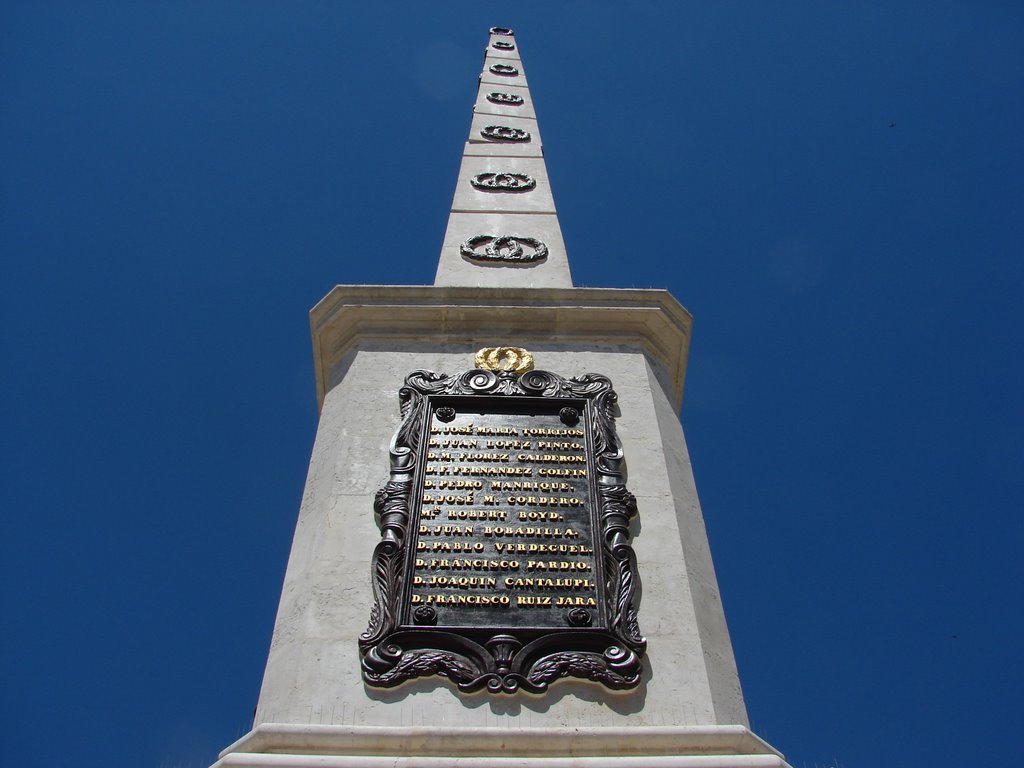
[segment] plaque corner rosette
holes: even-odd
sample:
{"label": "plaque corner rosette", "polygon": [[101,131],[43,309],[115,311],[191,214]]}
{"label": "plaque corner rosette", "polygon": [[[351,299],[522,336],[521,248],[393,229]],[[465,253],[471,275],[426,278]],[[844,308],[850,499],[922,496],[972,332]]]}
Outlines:
{"label": "plaque corner rosette", "polygon": [[638,573],[628,525],[637,512],[636,498],[626,489],[622,449],[613,423],[616,397],[610,378],[593,373],[569,379],[544,370],[515,371],[474,368],[452,376],[419,369],[407,375],[399,392],[402,420],[389,446],[390,476],[373,501],[381,536],[372,553],[373,600],[368,628],[359,638],[363,679],[368,686],[389,688],[423,676],[447,677],[462,693],[542,693],[560,678],[591,680],[615,691],[638,686],[646,644],[637,621]]}

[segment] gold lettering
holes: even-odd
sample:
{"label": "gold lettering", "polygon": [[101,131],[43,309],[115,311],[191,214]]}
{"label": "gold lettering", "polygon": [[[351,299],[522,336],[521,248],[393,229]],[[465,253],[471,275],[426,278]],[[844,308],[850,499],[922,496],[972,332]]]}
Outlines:
{"label": "gold lettering", "polygon": [[448,474],[450,468],[451,474],[458,475],[468,475],[472,476],[476,475],[495,476],[514,476],[531,477],[533,472],[533,467],[522,467],[518,466],[504,467],[462,466],[437,468],[437,472],[431,472],[433,468],[428,465],[427,470],[427,474]]}
{"label": "gold lettering", "polygon": [[455,552],[481,552],[485,549],[483,543],[478,542],[474,542],[418,541],[416,548],[418,552],[434,551]]}
{"label": "gold lettering", "polygon": [[503,581],[505,587],[509,589],[539,589],[562,590],[566,589],[577,590],[593,590],[593,582],[589,579],[553,578],[538,578],[506,577]]}
{"label": "gold lettering", "polygon": [[520,520],[536,522],[537,521],[558,521],[565,519],[560,513],[554,512],[527,510],[520,510],[518,516]]}
{"label": "gold lettering", "polygon": [[483,536],[527,536],[548,538],[568,536],[574,538],[580,535],[571,528],[529,527],[517,527],[485,526],[483,532]]}
{"label": "gold lettering", "polygon": [[479,480],[442,480],[437,482],[435,487],[433,484],[428,485],[432,481],[426,481],[424,487],[434,487],[439,489],[462,490],[478,490],[483,488],[483,482]]}
{"label": "gold lettering", "polygon": [[425,569],[436,570],[440,569],[449,570],[518,570],[520,566],[519,560],[493,559],[448,559],[444,558],[425,560],[417,557],[415,564],[416,569]]}
{"label": "gold lettering", "polygon": [[521,462],[525,462],[530,461],[542,463],[586,463],[586,456],[582,454],[519,454],[516,459]]}
{"label": "gold lettering", "polygon": [[593,549],[581,545],[521,543],[507,543],[495,541],[494,546],[499,553],[509,553],[513,552],[535,554],[593,554]]}
{"label": "gold lettering", "polygon": [[446,495],[440,494],[434,495],[428,494],[424,494],[423,499],[423,503],[432,504],[475,504],[473,492],[465,495]]}
{"label": "gold lettering", "polygon": [[[500,453],[466,452],[459,455],[459,460],[471,462],[508,462],[511,458],[511,454]],[[428,460],[430,456],[428,452]]]}
{"label": "gold lettering", "polygon": [[561,437],[566,436],[575,437],[585,435],[583,429],[578,428],[568,429],[556,428],[558,429],[540,428],[527,428],[523,430],[523,435],[547,437]]}
{"label": "gold lettering", "polygon": [[487,605],[508,606],[511,602],[509,596],[498,594],[429,594],[423,595],[413,594],[410,601],[415,604],[460,605]]}
{"label": "gold lettering", "polygon": [[520,440],[487,440],[484,447],[491,449],[511,449],[515,450],[528,449],[533,448],[532,441]]}
{"label": "gold lettering", "polygon": [[552,605],[552,598],[548,596],[517,596],[516,601],[517,605]]}
{"label": "gold lettering", "polygon": [[567,468],[538,468],[538,475],[549,477],[587,477],[587,470],[583,469]]}
{"label": "gold lettering", "polygon": [[557,497],[535,496],[511,496],[507,498],[508,505],[547,506],[582,506],[583,503],[581,499],[574,497]]}
{"label": "gold lettering", "polygon": [[580,443],[574,442],[560,442],[538,441],[536,447],[539,450],[583,450],[584,446]]}
{"label": "gold lettering", "polygon": [[572,491],[573,487],[570,483],[564,482],[534,482],[512,481],[491,481],[491,490],[498,491],[542,491],[546,492],[557,491]]}
{"label": "gold lettering", "polygon": [[506,510],[477,510],[449,509],[446,516],[450,519],[505,521],[508,518]]}
{"label": "gold lettering", "polygon": [[425,577],[417,575],[413,577],[413,584],[418,586],[441,587],[456,587],[461,589],[476,588],[492,588],[497,586],[497,580],[493,577],[463,577],[433,576]]}
{"label": "gold lettering", "polygon": [[590,570],[590,564],[583,561],[539,561],[527,560],[527,570],[551,570],[562,571],[585,570]]}
{"label": "gold lettering", "polygon": [[441,525],[428,526],[420,524],[419,531],[420,536],[430,535],[439,536],[439,535],[460,536],[471,536],[474,532],[473,526]]}

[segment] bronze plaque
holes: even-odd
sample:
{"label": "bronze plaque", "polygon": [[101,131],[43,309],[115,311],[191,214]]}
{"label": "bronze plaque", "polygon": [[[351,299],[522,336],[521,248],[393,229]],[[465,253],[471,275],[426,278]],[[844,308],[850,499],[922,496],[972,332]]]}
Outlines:
{"label": "bronze plaque", "polygon": [[475,369],[452,377],[423,370],[409,374],[400,392],[403,420],[391,444],[391,480],[378,494],[375,506],[382,536],[374,552],[373,578],[375,597],[369,628],[360,638],[364,679],[368,685],[390,687],[422,675],[446,675],[463,691],[541,692],[557,679],[570,676],[592,679],[616,690],[637,685],[645,644],[635,620],[636,566],[627,528],[637,506],[624,484],[621,450],[614,429],[615,394],[607,377],[592,374],[569,380],[545,371],[514,372]]}

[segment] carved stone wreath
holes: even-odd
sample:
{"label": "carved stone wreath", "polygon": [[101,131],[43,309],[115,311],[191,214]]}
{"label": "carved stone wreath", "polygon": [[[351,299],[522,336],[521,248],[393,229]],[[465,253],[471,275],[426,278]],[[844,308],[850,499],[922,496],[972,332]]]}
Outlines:
{"label": "carved stone wreath", "polygon": [[509,172],[496,173],[492,172],[478,174],[472,178],[470,182],[473,187],[482,191],[495,192],[523,192],[530,191],[536,188],[536,180],[531,176],[525,173]]}
{"label": "carved stone wreath", "polygon": [[[568,379],[540,369],[524,373],[473,369],[453,376],[420,369],[409,374],[399,392],[402,421],[390,445],[391,478],[376,495],[374,505],[382,535],[372,557],[373,604],[368,627],[359,638],[363,677],[366,685],[389,688],[421,676],[441,675],[452,681],[461,692],[514,693],[521,690],[540,694],[561,677],[588,678],[612,689],[629,689],[639,685],[646,642],[639,630],[635,601],[638,583],[635,555],[630,542],[629,522],[637,513],[636,501],[625,485],[622,449],[614,429],[614,409],[617,397],[607,376],[592,373]],[[406,624],[402,602],[414,533],[409,526],[419,524],[413,499],[417,470],[427,445],[431,397],[464,395],[513,396],[585,402],[591,426],[598,526],[594,533],[595,557],[599,557],[604,578],[599,594],[601,622],[596,622],[588,610],[570,610],[566,628],[542,630],[518,627],[435,628],[436,611],[415,609]]]}
{"label": "carved stone wreath", "polygon": [[528,142],[531,140],[531,135],[527,130],[506,126],[489,125],[483,128],[480,133],[483,137],[493,141],[504,142],[517,142],[515,143]]}
{"label": "carved stone wreath", "polygon": [[548,254],[548,247],[541,241],[535,238],[513,235],[494,236],[490,235],[476,235],[463,242],[460,247],[460,253],[468,259],[485,262],[531,263],[545,260]]}
{"label": "carved stone wreath", "polygon": [[489,71],[497,75],[512,77],[519,75],[519,69],[513,66],[504,64],[494,64],[489,67]]}
{"label": "carved stone wreath", "polygon": [[514,106],[520,106],[524,104],[524,100],[523,97],[517,94],[512,94],[500,92],[492,92],[487,95],[487,100],[493,103]]}
{"label": "carved stone wreath", "polygon": [[515,44],[507,41],[495,41],[492,45],[493,48],[500,50],[515,50]]}
{"label": "carved stone wreath", "polygon": [[489,29],[490,33],[496,35],[509,36],[513,36],[515,32],[511,29],[496,26]]}

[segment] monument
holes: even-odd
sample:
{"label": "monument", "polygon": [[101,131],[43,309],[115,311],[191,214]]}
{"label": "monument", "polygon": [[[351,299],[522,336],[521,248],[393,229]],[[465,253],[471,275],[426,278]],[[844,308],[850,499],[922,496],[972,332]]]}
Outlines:
{"label": "monument", "polygon": [[474,113],[433,286],[337,286],[312,310],[311,321],[320,418],[253,728],[222,753],[216,767],[531,766],[709,766],[739,768],[786,765],[781,755],[750,731],[678,413],[689,346],[690,316],[667,291],[574,288],[518,41],[511,29],[491,28]]}

